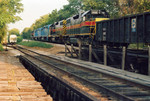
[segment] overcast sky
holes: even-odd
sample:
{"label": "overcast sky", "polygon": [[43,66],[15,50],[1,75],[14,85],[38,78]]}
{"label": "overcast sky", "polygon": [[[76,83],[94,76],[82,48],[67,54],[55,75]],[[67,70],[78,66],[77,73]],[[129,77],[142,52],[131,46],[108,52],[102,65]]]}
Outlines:
{"label": "overcast sky", "polygon": [[21,33],[25,27],[30,27],[35,21],[35,20],[40,18],[40,16],[42,16],[46,14],[51,13],[52,10],[56,9],[60,10],[59,9],[64,7],[62,6],[68,4],[68,1],[66,0],[23,0],[20,2],[22,2],[24,6],[24,10],[23,13],[19,14],[19,15],[23,20],[20,21],[13,24],[9,24],[8,27],[9,25],[9,30],[13,28],[16,28],[20,30]]}

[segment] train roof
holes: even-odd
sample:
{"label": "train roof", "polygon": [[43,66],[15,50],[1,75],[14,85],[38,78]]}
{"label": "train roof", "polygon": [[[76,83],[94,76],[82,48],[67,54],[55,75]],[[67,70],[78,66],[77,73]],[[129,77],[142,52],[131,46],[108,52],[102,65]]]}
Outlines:
{"label": "train roof", "polygon": [[46,24],[43,28],[42,26],[42,29],[47,28],[48,28],[53,25],[51,24],[47,25]]}
{"label": "train roof", "polygon": [[96,15],[101,14],[99,15],[109,16],[109,14],[104,10],[89,10],[85,12],[81,15],[82,17],[89,14]]}
{"label": "train roof", "polygon": [[136,18],[138,16],[144,16],[150,14],[150,12],[145,12],[143,13],[134,14],[123,16],[118,18],[114,18],[107,20],[102,21],[98,21],[97,23],[102,22],[107,22],[115,20],[119,20],[129,18]]}
{"label": "train roof", "polygon": [[39,28],[34,31],[39,31],[43,28]]}
{"label": "train roof", "polygon": [[81,15],[82,17],[86,15],[91,11],[89,10],[85,12]]}

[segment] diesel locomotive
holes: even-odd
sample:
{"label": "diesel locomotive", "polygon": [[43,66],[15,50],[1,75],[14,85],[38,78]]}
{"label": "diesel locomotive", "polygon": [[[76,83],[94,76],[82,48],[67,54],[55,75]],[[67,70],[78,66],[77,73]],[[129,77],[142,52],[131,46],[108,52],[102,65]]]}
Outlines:
{"label": "diesel locomotive", "polygon": [[35,40],[43,41],[58,42],[62,42],[77,43],[77,40],[78,38],[85,39],[89,41],[89,39],[94,39],[94,37],[96,33],[96,22],[106,20],[110,19],[109,18],[109,14],[104,10],[90,10],[85,12],[84,12],[73,16],[61,21],[57,22],[56,22],[53,24],[48,25],[41,28],[36,29],[32,34],[32,38]]}
{"label": "diesel locomotive", "polygon": [[116,19],[111,19],[109,18],[109,14],[104,10],[90,10],[73,16],[68,18],[61,21],[56,22],[53,24],[48,25],[41,28],[36,29],[32,34],[32,39],[42,41],[57,42],[59,43],[64,42],[76,44],[79,39],[82,40],[87,43],[91,43],[97,45],[101,45],[106,44],[110,46],[128,46],[129,44],[136,43],[150,43],[150,12],[146,12],[142,14],[127,16]]}

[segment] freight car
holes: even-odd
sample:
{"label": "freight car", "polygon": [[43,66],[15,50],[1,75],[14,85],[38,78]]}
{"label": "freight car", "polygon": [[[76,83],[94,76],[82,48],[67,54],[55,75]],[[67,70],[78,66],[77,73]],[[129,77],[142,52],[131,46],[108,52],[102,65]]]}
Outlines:
{"label": "freight car", "polygon": [[112,46],[116,45],[121,46],[119,45],[128,46],[129,44],[136,43],[150,43],[150,12],[144,12],[146,13],[129,16],[126,16],[121,18],[108,20],[106,21],[101,21],[96,23],[96,33],[97,31],[95,38],[96,38],[95,40],[100,43],[103,44],[105,43]]}

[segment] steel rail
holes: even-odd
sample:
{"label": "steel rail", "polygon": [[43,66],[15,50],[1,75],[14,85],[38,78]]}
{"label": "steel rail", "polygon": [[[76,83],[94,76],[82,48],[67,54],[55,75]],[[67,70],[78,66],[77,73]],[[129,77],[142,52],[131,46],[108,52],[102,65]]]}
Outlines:
{"label": "steel rail", "polygon": [[[56,66],[53,64],[43,60],[44,59],[37,58],[33,56],[29,55],[29,54],[22,51],[24,53],[27,55],[28,55],[45,63],[52,66],[53,67],[54,67],[60,70],[69,75],[71,75],[75,77],[79,80],[80,78],[80,80],[85,82],[91,85],[93,86],[91,87],[95,87],[100,89],[99,90],[106,94],[106,93],[110,92],[108,93],[112,96],[116,96],[115,97],[121,100],[129,101],[133,101],[135,100],[131,98],[122,94],[116,92],[101,85],[99,85],[90,81],[75,74],[73,74],[60,68],[61,67]],[[30,50],[27,50],[36,54],[42,55],[41,54],[34,52]],[[43,55],[41,56],[46,56],[44,55]]]}

